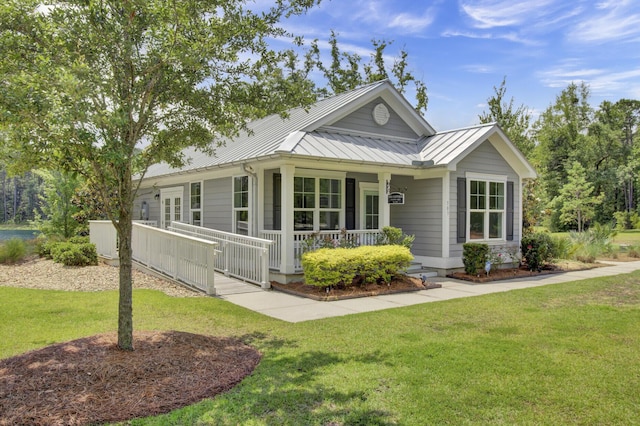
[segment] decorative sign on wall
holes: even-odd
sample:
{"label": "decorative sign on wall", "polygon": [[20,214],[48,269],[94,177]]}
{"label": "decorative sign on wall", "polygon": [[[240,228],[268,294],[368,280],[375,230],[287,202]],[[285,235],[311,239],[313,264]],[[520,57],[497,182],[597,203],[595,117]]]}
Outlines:
{"label": "decorative sign on wall", "polygon": [[405,196],[405,194],[400,192],[393,192],[389,194],[388,195],[388,204],[404,204]]}

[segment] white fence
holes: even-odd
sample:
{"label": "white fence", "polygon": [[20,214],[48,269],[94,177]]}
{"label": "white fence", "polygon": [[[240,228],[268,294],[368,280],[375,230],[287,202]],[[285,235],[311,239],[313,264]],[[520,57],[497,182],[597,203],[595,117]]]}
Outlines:
{"label": "white fence", "polygon": [[[175,279],[200,289],[211,295],[215,295],[214,270],[217,242],[196,238],[134,222],[132,236],[133,260]],[[99,255],[113,258],[117,258],[117,242],[116,231],[111,222],[107,221],[90,221],[90,239],[96,246]]]}
{"label": "white fence", "polygon": [[273,241],[220,231],[213,229],[176,222],[172,222],[168,229],[178,233],[197,237],[203,239],[214,241],[219,244],[219,251],[215,261],[215,269],[227,275],[258,284],[263,288],[270,288],[269,275],[269,267],[270,247]]}
{"label": "white fence", "polygon": [[[296,272],[302,272],[301,257],[306,245],[305,241],[312,238],[316,240],[327,240],[331,243],[338,245],[341,240],[345,239],[355,246],[368,245],[375,245],[381,232],[377,230],[352,230],[340,231],[342,230],[313,232],[307,231],[297,231],[293,233],[294,239],[294,266]],[[273,269],[280,269],[282,258],[281,249],[282,231],[276,230],[264,230],[259,234],[264,238],[274,241],[274,247],[272,248],[269,260],[269,267]]]}

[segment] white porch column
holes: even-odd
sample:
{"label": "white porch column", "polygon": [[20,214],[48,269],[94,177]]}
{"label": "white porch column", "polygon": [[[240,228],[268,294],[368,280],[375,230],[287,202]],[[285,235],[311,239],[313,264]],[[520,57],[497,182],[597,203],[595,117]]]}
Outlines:
{"label": "white porch column", "polygon": [[450,255],[450,216],[450,197],[451,193],[450,182],[450,173],[448,170],[442,178],[442,235],[442,257],[447,259]]}
{"label": "white porch column", "polygon": [[261,237],[260,232],[265,229],[264,224],[264,192],[265,188],[264,179],[264,169],[258,168],[255,173],[255,178],[257,181],[257,198],[256,196],[257,202],[254,208],[256,214],[254,218],[258,219],[253,221],[255,227],[255,231],[254,236]]}
{"label": "white porch column", "polygon": [[281,179],[281,260],[280,273],[291,274],[295,272],[294,258],[295,254],[294,249],[294,238],[293,234],[294,226],[294,183],[295,165],[284,165],[280,167]]}
{"label": "white porch column", "polygon": [[378,173],[378,177],[379,209],[379,227],[382,228],[390,225],[390,207],[388,203],[388,196],[390,192],[391,173]]}

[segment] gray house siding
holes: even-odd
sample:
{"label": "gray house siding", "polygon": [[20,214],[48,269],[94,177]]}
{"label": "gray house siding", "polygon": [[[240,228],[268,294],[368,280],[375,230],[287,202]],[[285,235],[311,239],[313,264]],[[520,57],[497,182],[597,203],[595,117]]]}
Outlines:
{"label": "gray house siding", "polygon": [[134,200],[133,215],[133,220],[141,220],[145,219],[142,212],[142,206],[143,202],[146,202],[148,206],[148,220],[152,220],[157,222],[159,225],[160,221],[160,200],[154,198],[155,192],[152,190],[143,190],[141,194]]}
{"label": "gray house siding", "polygon": [[[356,131],[383,135],[395,137],[402,137],[415,139],[417,135],[400,117],[392,108],[380,98],[378,98],[344,118],[332,124],[331,127]],[[383,126],[377,125],[373,119],[373,112],[375,105],[382,103],[386,105],[390,113],[389,121]]]}
{"label": "gray house siding", "polygon": [[405,234],[415,235],[415,240],[412,249],[413,255],[436,257],[442,256],[442,180],[437,178],[433,179],[415,180],[409,177],[393,176],[391,181],[392,189],[396,188],[405,193],[405,205],[390,205],[390,226],[401,228]]}
{"label": "gray house siding", "polygon": [[203,226],[227,232],[232,232],[232,177],[228,177],[219,179],[207,180],[204,183],[203,216]]}
{"label": "gray house siding", "polygon": [[465,172],[471,172],[492,175],[506,175],[508,181],[514,181],[514,241],[506,242],[508,246],[516,245],[521,236],[521,223],[518,219],[520,216],[521,195],[518,190],[519,186],[519,177],[516,173],[493,146],[490,142],[485,141],[475,150],[457,164],[457,170],[450,175],[450,220],[450,252],[448,256],[462,258],[462,243],[457,243],[456,239],[457,209],[457,177],[465,178]]}

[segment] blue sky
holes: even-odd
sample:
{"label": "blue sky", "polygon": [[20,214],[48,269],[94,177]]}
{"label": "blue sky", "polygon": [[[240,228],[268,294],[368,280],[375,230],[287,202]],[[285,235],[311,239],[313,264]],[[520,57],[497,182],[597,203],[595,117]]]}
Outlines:
{"label": "blue sky", "polygon": [[507,79],[507,97],[515,99],[516,105],[524,104],[531,109],[534,117],[554,102],[556,96],[571,82],[585,81],[591,88],[591,103],[595,108],[604,100],[616,101],[622,98],[640,99],[640,0],[545,0],[525,1],[505,0],[323,0],[321,5],[304,16],[292,18],[284,23],[285,28],[307,40],[318,39],[321,47],[328,53],[327,41],[332,29],[336,31],[342,50],[360,54],[368,62],[372,38],[394,42],[387,50],[390,65],[401,48],[408,50],[411,71],[428,85],[429,105],[426,118],[438,131],[477,124],[479,114],[486,110],[486,102],[505,75]]}

